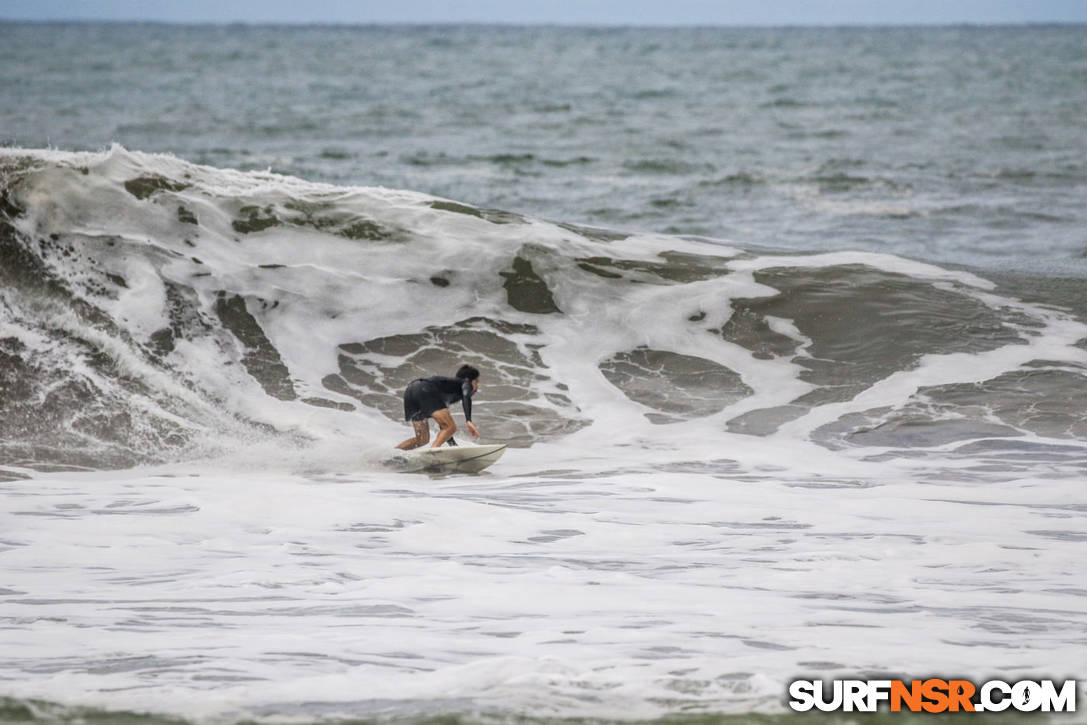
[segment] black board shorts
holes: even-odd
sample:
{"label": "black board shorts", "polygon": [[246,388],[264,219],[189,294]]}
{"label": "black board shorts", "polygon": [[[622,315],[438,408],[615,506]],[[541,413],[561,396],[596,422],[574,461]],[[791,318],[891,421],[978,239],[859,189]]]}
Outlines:
{"label": "black board shorts", "polygon": [[423,421],[430,417],[434,412],[449,407],[443,400],[439,390],[435,385],[423,379],[417,379],[408,385],[404,393],[404,413],[406,421]]}

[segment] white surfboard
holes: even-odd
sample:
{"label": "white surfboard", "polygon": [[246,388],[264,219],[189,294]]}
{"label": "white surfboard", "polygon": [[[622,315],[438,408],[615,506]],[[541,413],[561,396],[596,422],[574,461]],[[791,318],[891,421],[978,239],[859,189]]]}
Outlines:
{"label": "white surfboard", "polygon": [[[507,444],[486,444],[484,445],[470,445],[444,446],[440,448],[428,448],[408,452],[404,455],[401,470],[405,472],[448,473],[478,473],[494,463],[504,454]],[[397,462],[401,463],[399,456]]]}

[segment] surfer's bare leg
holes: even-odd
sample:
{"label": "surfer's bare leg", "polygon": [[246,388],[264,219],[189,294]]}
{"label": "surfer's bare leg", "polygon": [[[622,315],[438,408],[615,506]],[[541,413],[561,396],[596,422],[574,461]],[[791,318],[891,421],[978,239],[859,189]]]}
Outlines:
{"label": "surfer's bare leg", "polygon": [[432,417],[439,423],[440,429],[432,446],[433,449],[441,446],[456,432],[457,427],[448,408],[444,408],[433,413]]}
{"label": "surfer's bare leg", "polygon": [[397,448],[403,450],[411,450],[423,446],[429,441],[430,435],[429,420],[422,421],[412,421],[415,432],[415,436],[400,443]]}

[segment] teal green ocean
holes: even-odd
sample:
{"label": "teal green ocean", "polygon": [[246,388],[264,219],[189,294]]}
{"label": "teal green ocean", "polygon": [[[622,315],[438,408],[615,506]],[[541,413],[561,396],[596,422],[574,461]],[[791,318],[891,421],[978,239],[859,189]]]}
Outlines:
{"label": "teal green ocean", "polygon": [[1087,102],[1087,30],[1084,26],[806,29],[616,29],[468,27],[316,27],[0,24],[0,143],[29,148],[102,149],[117,141],[129,149],[172,153],[198,164],[286,173],[315,181],[409,189],[544,218],[637,231],[701,235],[798,250],[866,249],[933,261],[1054,275],[1087,276],[1084,200],[1087,196],[1087,137],[1082,110]]}

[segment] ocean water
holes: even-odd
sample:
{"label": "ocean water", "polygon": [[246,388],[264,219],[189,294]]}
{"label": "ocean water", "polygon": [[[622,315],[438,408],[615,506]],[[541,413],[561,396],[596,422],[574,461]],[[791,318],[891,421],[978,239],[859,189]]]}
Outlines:
{"label": "ocean water", "polygon": [[[398,28],[0,24],[0,677],[0,719],[228,722],[656,720],[789,723],[785,692],[791,679],[950,675],[974,679],[1085,678],[1087,497],[1087,122],[1087,31],[1084,27],[680,30],[454,27]],[[388,467],[392,446],[411,432],[400,419],[400,390],[417,375],[451,372],[465,360],[483,371],[474,416],[486,442],[510,442],[508,455],[481,475],[415,476]]]}

